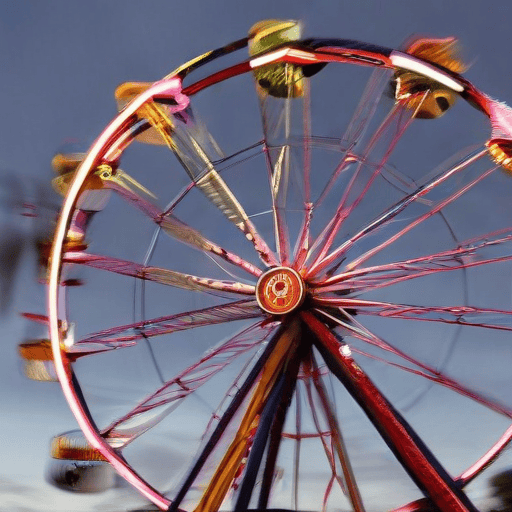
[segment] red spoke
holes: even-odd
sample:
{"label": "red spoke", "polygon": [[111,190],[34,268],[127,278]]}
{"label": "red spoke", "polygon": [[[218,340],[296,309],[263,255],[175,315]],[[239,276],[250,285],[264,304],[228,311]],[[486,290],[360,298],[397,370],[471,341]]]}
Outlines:
{"label": "red spoke", "polygon": [[203,192],[220,211],[244,233],[246,238],[251,241],[261,260],[268,266],[277,265],[278,261],[273,253],[264,240],[260,235],[238,201],[225,182],[213,167],[206,174],[196,181],[197,185]]}
{"label": "red spoke", "polygon": [[463,186],[453,194],[438,203],[430,210],[414,220],[397,233],[376,246],[354,260],[346,267],[350,270],[356,268],[373,256],[385,248],[389,246],[412,229],[431,217],[456,200],[469,190],[488,176],[498,168],[498,166],[494,166],[489,169],[467,184]]}
{"label": "red spoke", "polygon": [[[318,271],[337,261],[359,240],[390,222],[408,206],[423,197],[450,178],[466,169],[470,165],[482,157],[488,154],[487,148],[472,151],[455,165],[451,165],[445,170],[436,174],[435,176],[424,184],[418,187],[401,200],[390,207],[379,216],[361,229],[355,234],[345,241],[335,250],[322,260],[322,265],[318,267]],[[326,251],[323,254],[325,257]]]}
{"label": "red spoke", "polygon": [[330,479],[324,494],[323,502],[324,508],[332,488],[332,482],[334,478],[339,485],[342,492],[346,495],[347,491],[342,478],[337,474],[333,445],[329,446],[325,437],[331,438],[333,434],[331,430],[327,432],[323,431],[321,427],[312,393],[310,379],[306,379],[304,382],[305,384],[309,408],[315,426],[316,436],[321,442],[328,462],[331,470],[331,479]]}
{"label": "red spoke", "polygon": [[303,267],[308,255],[310,240],[310,229],[313,213],[313,208],[311,203],[307,203],[305,206],[305,214],[303,222],[294,252],[294,256],[293,269],[299,270]]}
{"label": "red spoke", "polygon": [[186,114],[181,113],[177,116],[167,116],[166,112],[159,105],[152,103],[145,105],[143,112],[160,135],[164,144],[168,146],[195,185],[222,214],[239,229],[244,233],[245,237],[251,241],[261,260],[268,266],[278,264],[276,257],[259,234],[242,206],[215,167],[214,162],[223,160],[223,156],[216,142],[203,124],[196,121],[196,117],[189,108]]}
{"label": "red spoke", "polygon": [[[468,240],[459,243],[457,247],[449,250],[431,254],[412,259],[356,269],[347,271],[318,282],[314,284],[314,291],[320,293],[331,291],[339,291],[345,289],[353,289],[368,276],[369,281],[374,280],[376,285],[389,279],[395,279],[409,276],[420,277],[430,272],[457,270],[492,263],[497,263],[509,260],[508,256],[492,258],[485,258],[485,250],[494,247],[512,242],[512,228],[506,228]],[[365,283],[365,286],[371,286],[371,283]]]}
{"label": "red spoke", "polygon": [[[421,369],[421,370],[404,366],[380,357],[361,352],[364,355],[381,361],[404,370],[421,376],[437,383],[456,392],[461,395],[465,396],[498,413],[506,416],[512,418],[512,410],[496,402],[461,384],[447,376],[437,369],[418,360],[393,346],[392,344],[368,330],[346,311],[343,311],[343,316],[349,319],[349,322],[345,322],[321,310],[316,311],[320,313],[344,328],[349,335],[396,356]],[[352,351],[351,347],[348,352]]]}
{"label": "red spoke", "polygon": [[253,366],[254,361],[260,355],[258,351],[252,357],[247,360],[240,370],[227,391],[226,391],[219,404],[211,415],[204,433],[203,437],[206,438],[212,433],[216,421],[219,421],[226,406],[236,395],[239,391],[244,379],[247,375],[247,373]]}
{"label": "red spoke", "polygon": [[510,443],[512,439],[512,426],[507,428],[507,429],[497,442],[492,447],[489,451],[459,476],[457,480],[464,486],[471,482],[475,477],[497,458]]}
{"label": "red spoke", "polygon": [[[348,280],[339,285],[329,289],[333,291],[350,290],[354,292],[364,292],[394,285],[412,279],[420,278],[442,272],[448,272],[490,264],[501,263],[512,260],[512,256],[504,256],[478,261],[474,261],[450,267],[442,267],[425,270],[417,270],[409,272],[398,272],[378,276],[359,279],[352,281]],[[328,290],[323,288],[322,292]]]}
{"label": "red spoke", "polygon": [[265,142],[264,147],[265,160],[267,167],[269,181],[271,189],[272,209],[274,221],[275,238],[276,250],[282,262],[288,260],[289,246],[289,240],[285,217],[284,208],[280,207],[277,200],[278,192],[273,185],[274,175],[277,172],[276,167],[281,167],[284,163],[278,159],[274,164],[270,155],[270,149]]}
{"label": "red spoke", "polygon": [[300,314],[316,337],[314,342],[331,370],[342,382],[367,415],[395,455],[416,483],[442,512],[464,512],[476,510],[452,479],[440,465],[412,429],[380,392],[353,359],[347,351],[343,350],[344,346],[324,324],[307,311]]}
{"label": "red spoke", "polygon": [[319,378],[318,367],[313,355],[311,359],[313,371],[312,379],[321,403],[325,419],[329,426],[331,433],[331,438],[337,453],[339,461],[341,465],[346,489],[347,489],[354,512],[364,512],[364,507],[360,493],[341,432],[340,428],[328,397],[323,381]]}
{"label": "red spoke", "polygon": [[[290,265],[292,259],[286,213],[289,209],[291,200],[299,199],[304,210],[302,228],[298,237],[298,247],[304,245],[307,234],[304,229],[307,224],[308,210],[310,203],[310,146],[311,142],[310,129],[309,81],[293,66],[286,65],[282,72],[286,89],[281,97],[273,97],[257,85],[265,144],[264,148],[266,158],[271,194],[276,246],[282,265]],[[290,184],[295,181],[298,185],[300,198],[291,197]]]}
{"label": "red spoke", "polygon": [[[364,155],[347,186],[334,216],[314,244],[313,249],[321,244],[321,250],[310,267],[308,274],[313,275],[321,271],[326,265],[322,261],[327,254],[340,228],[345,220],[363,199],[375,180],[380,174],[394,148],[414,118],[414,110],[405,108],[405,102],[398,102],[376,132],[369,143]],[[383,144],[383,139],[391,134],[392,140]],[[369,176],[365,178],[364,174],[370,168]],[[371,161],[377,161],[377,164],[370,164]],[[383,155],[378,154],[383,150]]]}
{"label": "red spoke", "polygon": [[414,374],[441,385],[456,392],[461,395],[471,399],[500,414],[512,418],[512,410],[495,402],[485,398],[479,394],[459,384],[455,381],[446,376],[440,372],[435,372],[435,375],[399,364],[352,347],[351,351],[372,359],[379,361],[388,365],[410,373]]}
{"label": "red spoke", "polygon": [[[324,298],[316,297],[313,302],[321,306],[329,306],[347,309],[357,309],[357,313],[361,315],[371,315],[392,318],[435,322],[471,326],[493,329],[512,331],[512,325],[505,325],[512,322],[512,311],[468,306],[421,306],[390,303],[360,299],[342,298]],[[486,321],[486,318],[492,319],[503,315],[503,324]]]}
{"label": "red spoke", "polygon": [[344,152],[341,160],[319,197],[313,205],[316,209],[323,201],[342,172],[351,164],[359,160],[357,156],[351,154],[357,144],[363,136],[375,112],[385,88],[389,86],[389,82],[392,76],[389,70],[376,69],[372,74],[367,84],[352,118],[347,128],[341,141],[341,146]]}
{"label": "red spoke", "polygon": [[247,295],[254,295],[255,287],[238,282],[218,280],[202,277],[192,275],[157,267],[145,266],[134,262],[98,255],[81,252],[67,252],[63,258],[63,262],[79,264],[106,271],[176,287],[190,290],[231,293]]}
{"label": "red spoke", "polygon": [[315,209],[319,207],[322,203],[325,198],[331,190],[337,180],[342,173],[347,171],[350,167],[352,165],[361,160],[355,155],[349,153],[345,153],[342,159],[335,169],[329,181],[317,200],[314,204]]}
{"label": "red spoke", "polygon": [[[205,253],[210,253],[236,266],[257,277],[261,276],[261,270],[232,252],[228,251],[204,236],[197,230],[188,225],[171,213],[163,213],[151,202],[139,194],[112,181],[108,186],[115,190],[127,201],[135,206],[162,228],[165,233],[178,240]],[[190,187],[185,190],[186,193]]]}
{"label": "red spoke", "polygon": [[[238,333],[213,349],[208,350],[201,359],[175,376],[164,384],[125,415],[114,422],[102,432],[105,437],[118,440],[119,444],[124,446],[157,424],[165,417],[173,411],[178,404],[230,364],[241,355],[260,345],[274,331],[274,325],[258,322]],[[132,425],[132,420],[137,417],[137,421]]]}
{"label": "red spoke", "polygon": [[113,327],[88,335],[75,343],[74,346],[97,344],[111,346],[121,345],[126,342],[150,338],[184,330],[190,329],[261,316],[261,311],[254,300],[244,300],[193,311],[189,311],[176,314]]}
{"label": "red spoke", "polygon": [[308,252],[310,235],[310,228],[313,206],[311,196],[311,126],[310,91],[309,82],[305,80],[306,96],[303,107],[304,133],[303,142],[304,146],[303,167],[303,187],[304,193],[303,202],[304,208],[303,219],[296,245],[294,249],[293,256],[294,267],[298,269],[302,267]]}

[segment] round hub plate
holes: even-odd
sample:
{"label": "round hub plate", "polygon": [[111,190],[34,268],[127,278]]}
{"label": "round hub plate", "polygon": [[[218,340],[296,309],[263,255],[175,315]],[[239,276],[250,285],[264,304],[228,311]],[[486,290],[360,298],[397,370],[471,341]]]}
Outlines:
{"label": "round hub plate", "polygon": [[256,298],[260,307],[265,311],[271,314],[278,315],[286,314],[292,311],[301,305],[305,296],[305,286],[301,276],[293,269],[286,267],[277,267],[269,270],[260,277],[256,286]]}

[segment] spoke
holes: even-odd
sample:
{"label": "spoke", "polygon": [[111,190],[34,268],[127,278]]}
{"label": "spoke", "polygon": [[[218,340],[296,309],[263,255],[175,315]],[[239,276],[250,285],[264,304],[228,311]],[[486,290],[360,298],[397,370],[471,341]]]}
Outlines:
{"label": "spoke", "polygon": [[341,141],[341,147],[343,151],[343,156],[341,160],[318,199],[314,202],[314,207],[318,208],[334,185],[341,173],[345,171],[351,164],[359,160],[352,152],[363,137],[368,126],[375,113],[377,106],[386,87],[388,87],[393,74],[388,70],[376,69],[372,74],[366,86],[360,101],[349,124]]}
{"label": "spoke", "polygon": [[[268,411],[272,419],[272,425],[268,436],[264,436],[264,444],[268,443],[267,454],[258,503],[258,508],[263,509],[267,509],[269,499],[272,486],[275,480],[275,466],[282,438],[283,428],[288,410],[292,400],[296,387],[298,374],[301,363],[306,352],[310,350],[310,345],[303,337],[296,353],[283,370],[283,379],[284,377],[283,389],[278,404]],[[250,475],[251,469],[250,463],[246,470],[246,475]],[[257,438],[251,451],[257,450]],[[261,453],[265,447],[263,444]]]}
{"label": "spoke", "polygon": [[359,293],[394,285],[412,279],[419,278],[437,273],[455,271],[483,265],[506,262],[512,260],[512,255],[485,260],[461,264],[462,265],[443,268],[443,267],[426,270],[418,270],[407,272],[399,272],[367,277],[351,281],[351,280],[344,281],[343,284],[336,285],[325,289],[319,289],[319,292],[336,291],[350,290]]}
{"label": "spoke", "polygon": [[[227,408],[229,409],[232,405],[232,401],[238,394],[245,383],[243,379],[246,379],[248,374],[254,370],[254,363],[259,360],[263,346],[249,358],[248,358],[241,368],[226,392],[224,394],[221,401],[211,415],[202,437],[205,438],[211,435],[216,429],[218,424],[217,423],[223,414],[222,412]],[[276,325],[278,321],[273,324]]]}
{"label": "spoke", "polygon": [[362,288],[368,288],[374,285],[380,287],[391,281],[397,279],[418,277],[440,271],[458,270],[475,266],[508,261],[511,256],[504,256],[492,258],[485,258],[485,251],[501,245],[505,251],[504,245],[512,242],[512,228],[508,228],[490,233],[459,243],[457,247],[453,249],[423,256],[417,258],[351,270],[331,277],[314,284],[311,290],[315,293],[323,293]]}
{"label": "spoke", "polygon": [[277,200],[279,191],[282,186],[283,176],[283,165],[285,170],[289,167],[288,163],[289,159],[288,155],[288,148],[284,146],[282,147],[278,157],[274,162],[270,155],[271,151],[265,142],[264,150],[271,190],[272,208],[274,222],[275,238],[275,242],[278,255],[282,262],[289,260],[289,234],[286,228],[286,223],[285,208],[278,205]]}
{"label": "spoke", "polygon": [[337,307],[352,310],[356,309],[358,315],[370,315],[411,320],[428,321],[510,331],[512,330],[512,311],[466,306],[419,306],[358,299],[328,298],[315,298],[314,303],[320,306]]}
{"label": "spoke", "polygon": [[346,488],[350,498],[354,512],[363,512],[365,510],[356,480],[353,471],[345,444],[337,421],[323,383],[319,377],[318,372],[318,367],[312,355],[313,378],[312,379],[321,403],[325,419],[329,426],[334,444],[342,469]]}
{"label": "spoke", "polygon": [[[331,477],[324,493],[323,502],[324,511],[332,488],[333,481],[336,480],[344,494],[346,494],[346,490],[343,481],[337,472],[333,449],[327,444],[326,437],[332,437],[332,432],[328,431],[328,432],[322,430],[320,424],[316,407],[313,397],[309,378],[304,380],[306,390],[306,394],[310,412],[316,432],[315,436],[321,441],[331,472]],[[297,441],[300,441],[301,437],[297,437]]]}
{"label": "spoke", "polygon": [[240,332],[206,353],[198,362],[190,366],[168,381],[121,418],[115,421],[103,431],[103,436],[116,441],[116,446],[123,447],[145,432],[156,425],[169,414],[188,396],[230,364],[241,355],[257,347],[268,338],[274,328],[271,324],[263,325],[263,322],[258,322]]}
{"label": "spoke", "polygon": [[310,142],[310,100],[309,81],[302,73],[301,69],[291,64],[283,64],[282,66],[268,69],[268,81],[279,82],[279,91],[266,89],[260,86],[262,79],[258,80],[256,87],[258,93],[265,144],[265,152],[271,192],[275,231],[276,246],[282,265],[289,265],[291,261],[290,248],[290,234],[288,230],[287,211],[300,208],[303,212],[302,228],[298,237],[299,247],[305,244],[307,219],[310,206]]}
{"label": "spoke", "polygon": [[[311,380],[315,378],[312,374],[312,363],[310,360],[309,369],[305,364],[305,373],[308,377],[304,382],[306,389],[306,393],[311,414],[318,438],[322,444],[332,474],[324,494],[323,503],[323,510],[325,510],[327,506],[327,502],[335,479],[343,493],[343,494],[347,495],[347,489],[343,480],[336,469],[336,464],[333,447],[334,443],[334,435],[328,418],[326,423],[330,426],[328,432],[323,431],[320,425],[320,422],[313,397],[313,392],[311,388]],[[332,441],[331,446],[328,445],[326,439],[327,435]],[[343,459],[339,459],[341,464]]]}
{"label": "spoke", "polygon": [[347,346],[339,341],[324,324],[308,312],[302,312],[301,316],[315,336],[313,342],[318,349],[329,368],[342,383],[366,414],[386,443],[417,485],[434,503],[443,512],[476,512],[476,509],[401,415],[392,406],[352,358]]}
{"label": "spoke", "polygon": [[[358,231],[358,232],[344,242],[335,250],[323,259],[322,266],[319,270],[338,261],[355,243],[376,230],[388,224],[408,206],[412,203],[417,201],[421,198],[446,181],[464,170],[470,165],[479,159],[488,154],[488,150],[486,148],[473,151],[459,160],[455,165],[450,165],[447,169],[437,173],[425,183],[393,205],[371,222]],[[324,257],[326,253],[324,250]]]}
{"label": "spoke", "polygon": [[[274,334],[250,371],[247,377],[235,394],[208,440],[186,478],[181,488],[177,494],[169,510],[175,512],[190,489],[208,458],[213,451],[223,435],[227,427],[242,404],[271,355],[280,341],[286,328],[281,325],[280,329]],[[210,423],[207,428],[209,431]]]}
{"label": "spoke", "polygon": [[213,167],[204,176],[197,180],[197,185],[203,192],[222,212],[226,217],[238,227],[253,244],[261,259],[268,266],[277,265],[278,261],[266,243],[257,232],[255,227],[227,185]]}
{"label": "spoke", "polygon": [[[291,63],[283,63],[265,66],[254,71],[256,89],[260,103],[260,108],[271,191],[274,220],[276,245],[282,265],[288,266],[296,256],[290,254],[290,236],[289,227],[291,223],[287,221],[287,212],[294,209],[303,211],[302,228],[297,238],[297,247],[302,247],[308,235],[307,229],[310,204],[310,161],[311,125],[309,75],[304,69]],[[257,34],[249,45],[251,55],[267,50],[289,38],[296,40],[300,38],[300,24],[295,24],[289,33],[284,32],[269,38],[267,33],[261,40]],[[313,72],[318,72],[323,66]]]}
{"label": "spoke", "polygon": [[310,242],[310,229],[313,213],[313,207],[311,203],[307,203],[305,207],[305,214],[302,227],[301,226],[300,236],[297,242],[294,252],[294,260],[293,267],[297,270],[302,269],[307,258]]}
{"label": "spoke", "polygon": [[392,70],[376,69],[372,73],[352,118],[342,139],[341,144],[345,151],[349,152],[353,150],[363,137],[371,120],[374,115],[383,93],[389,85],[389,82],[392,77]]}
{"label": "spoke", "polygon": [[323,202],[325,198],[329,193],[337,180],[341,174],[347,171],[350,167],[352,165],[359,161],[358,157],[350,153],[345,153],[342,159],[335,169],[332,176],[317,200],[313,205],[315,209],[319,207]]}
{"label": "spoke", "polygon": [[248,295],[254,295],[255,287],[238,282],[218,280],[201,277],[161,268],[157,267],[146,266],[130,261],[113,258],[107,256],[97,255],[81,252],[67,252],[63,258],[63,262],[79,264],[94,268],[153,282],[189,290],[198,291],[221,292]]}
{"label": "spoke", "polygon": [[299,503],[298,499],[299,487],[299,477],[300,451],[301,435],[302,431],[301,418],[302,411],[301,410],[301,397],[300,386],[296,384],[295,395],[296,402],[295,421],[295,434],[296,434],[294,446],[294,463],[293,486],[293,506],[295,510],[299,510]]}
{"label": "spoke", "polygon": [[426,498],[421,499],[417,500],[406,505],[394,509],[389,512],[433,512],[432,505],[431,501]]}
{"label": "spoke", "polygon": [[195,117],[189,108],[185,114],[181,113],[170,118],[159,105],[152,103],[144,106],[144,114],[152,125],[160,134],[164,142],[173,152],[182,166],[201,192],[226,216],[229,221],[236,225],[253,244],[263,262],[267,265],[274,265],[278,263],[275,256],[258,233],[244,209],[216,169],[213,162],[224,158],[212,137],[203,125],[195,121]]}
{"label": "spoke", "polygon": [[461,384],[447,376],[437,369],[419,361],[393,346],[392,344],[371,332],[367,329],[352,316],[343,309],[342,314],[347,321],[342,320],[321,310],[315,310],[330,320],[335,322],[340,326],[344,328],[348,334],[369,344],[394,355],[421,369],[419,370],[394,363],[386,359],[372,356],[366,353],[360,352],[364,355],[378,359],[390,365],[421,376],[427,379],[435,382],[492,410],[507,417],[512,418],[512,412],[509,408],[498,403]]}
{"label": "spoke", "polygon": [[[272,426],[274,415],[279,406],[281,401],[285,383],[285,373],[281,373],[277,379],[269,393],[261,414],[257,421],[254,435],[252,432],[247,444],[248,458],[247,464],[242,461],[241,466],[244,470],[244,477],[238,493],[236,504],[234,508],[234,512],[247,511],[263,456],[268,440]],[[269,446],[269,455],[274,450]],[[268,479],[267,475],[264,476]]]}
{"label": "spoke", "polygon": [[440,201],[427,212],[410,222],[410,223],[397,233],[363,254],[350,263],[347,267],[350,270],[356,268],[383,249],[389,246],[412,229],[439,212],[448,205],[452,203],[477,184],[483,180],[498,168],[500,166],[494,166],[483,173],[463,186],[453,194],[449,196],[445,199]]}
{"label": "spoke", "polygon": [[510,426],[488,452],[477,461],[456,479],[464,486],[471,482],[482,471],[497,458],[510,443],[512,439],[512,426]]}
{"label": "spoke", "polygon": [[225,249],[204,237],[196,230],[187,225],[171,214],[160,219],[159,224],[165,232],[175,238],[203,251],[211,253],[219,257],[232,264],[241,268],[254,276],[259,277],[262,273],[260,269],[233,253]]}
{"label": "spoke", "polygon": [[74,343],[74,348],[85,346],[104,345],[108,347],[124,346],[125,343],[150,338],[184,330],[219,324],[222,323],[253,318],[261,316],[261,311],[255,300],[244,300],[193,311],[189,311],[154,319],[144,320],[134,323],[117,326],[90,334]]}
{"label": "spoke", "polygon": [[247,446],[252,429],[258,426],[260,416],[269,395],[284,366],[296,349],[300,336],[300,329],[296,320],[287,326],[277,345],[266,364],[261,374],[259,381],[236,434],[203,495],[199,504],[196,508],[196,512],[204,512],[212,510],[218,510],[229,489],[246,453]]}
{"label": "spoke", "polygon": [[327,265],[323,261],[336,237],[343,223],[363,199],[375,180],[381,173],[388,159],[401,137],[414,119],[416,110],[404,108],[407,102],[399,101],[385,119],[370,141],[361,160],[347,186],[334,216],[314,243],[313,250],[319,246],[320,250],[309,270],[309,274],[313,275],[321,271]]}
{"label": "spoke", "polygon": [[250,263],[213,242],[204,236],[197,230],[188,225],[171,213],[163,213],[147,198],[133,190],[121,185],[116,181],[111,181],[108,186],[114,190],[128,202],[132,204],[140,210],[162,228],[165,233],[182,242],[203,252],[215,255],[257,277],[261,274],[261,270]]}
{"label": "spoke", "polygon": [[489,408],[502,415],[512,418],[512,411],[507,408],[489,400],[472,391],[467,388],[465,388],[440,372],[436,372],[435,375],[399,364],[356,348],[352,348],[351,351],[371,359],[379,361],[388,365],[421,377],[446,387]]}

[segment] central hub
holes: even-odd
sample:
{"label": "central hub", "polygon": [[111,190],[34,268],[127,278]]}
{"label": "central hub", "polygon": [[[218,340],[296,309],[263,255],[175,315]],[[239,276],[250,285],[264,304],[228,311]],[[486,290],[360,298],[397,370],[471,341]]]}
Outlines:
{"label": "central hub", "polygon": [[259,305],[265,312],[275,315],[280,315],[289,313],[301,305],[305,297],[306,288],[303,280],[299,273],[288,267],[275,267],[262,274],[259,279],[256,286],[256,298]]}

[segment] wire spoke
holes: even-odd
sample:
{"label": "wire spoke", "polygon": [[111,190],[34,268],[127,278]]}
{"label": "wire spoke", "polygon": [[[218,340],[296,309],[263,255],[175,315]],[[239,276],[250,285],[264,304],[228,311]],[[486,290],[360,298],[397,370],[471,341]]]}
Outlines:
{"label": "wire spoke", "polygon": [[374,301],[361,299],[325,298],[315,298],[314,303],[320,306],[333,306],[345,309],[356,310],[358,315],[371,315],[383,317],[444,323],[512,331],[512,311],[468,306],[420,306]]}
{"label": "wire spoke", "polygon": [[64,263],[73,263],[132,277],[139,279],[151,281],[166,285],[189,290],[242,294],[245,295],[254,295],[255,290],[254,286],[232,281],[217,280],[183,273],[157,267],[146,266],[133,262],[101,255],[97,255],[76,251],[78,252],[67,252],[63,259]]}
{"label": "wire spoke", "polygon": [[397,233],[387,239],[354,260],[346,267],[350,270],[356,268],[383,249],[389,246],[412,229],[439,212],[444,208],[458,199],[465,193],[496,170],[499,166],[493,166],[463,186],[454,193],[442,200],[438,202],[427,212],[413,220]]}
{"label": "wire spoke", "polygon": [[[186,478],[175,498],[169,510],[173,512],[179,511],[179,506],[196,479],[207,460],[216,447],[234,416],[253,387],[260,373],[265,366],[281,339],[286,328],[282,324],[268,341],[265,347],[261,350],[261,354],[255,354],[257,359],[242,383],[239,385],[242,377],[245,373],[245,367],[239,374],[235,381],[226,394],[220,405],[214,413],[205,431],[204,437],[208,439],[197,459],[188,473]],[[231,399],[227,408],[221,417],[219,413],[228,398]],[[213,423],[212,419],[218,419],[218,423],[210,434],[210,428]],[[234,396],[230,394],[236,389]]]}
{"label": "wire spoke", "polygon": [[488,258],[486,251],[493,251],[497,247],[503,251],[507,250],[507,246],[512,240],[512,227],[500,230],[467,240],[459,243],[456,248],[416,258],[351,270],[338,274],[314,284],[313,293],[324,293],[353,289],[368,289],[372,286],[384,286],[391,281],[393,285],[396,280],[418,277],[441,271],[460,270],[465,268],[508,261],[511,257],[507,255]]}
{"label": "wire spoke", "polygon": [[359,103],[340,143],[343,153],[342,159],[335,169],[333,173],[319,197],[314,203],[314,207],[318,208],[330,191],[341,174],[346,171],[349,166],[358,161],[358,158],[352,153],[366,132],[367,128],[375,113],[378,104],[385,89],[389,86],[389,82],[392,76],[392,72],[388,70],[376,69],[372,74],[366,86]]}
{"label": "wire spoke", "polygon": [[302,312],[301,316],[310,328],[315,336],[313,341],[330,370],[345,386],[347,390],[358,403],[389,447],[416,484],[440,509],[445,511],[476,512],[476,509],[406,421],[392,406],[352,358],[348,346],[340,342],[322,322],[309,312]]}
{"label": "wire spoke", "polygon": [[[335,213],[333,217],[313,245],[312,251],[319,247],[319,252],[309,269],[309,275],[313,275],[321,271],[328,264],[323,261],[334,241],[343,223],[361,202],[375,180],[381,173],[394,148],[413,120],[416,110],[405,108],[407,102],[398,101],[371,139],[356,169],[345,190]],[[378,162],[374,164],[370,162]]]}
{"label": "wire spoke", "polygon": [[216,347],[207,351],[199,361],[182,371],[164,384],[125,415],[114,422],[103,431],[103,436],[115,441],[119,447],[125,446],[139,436],[157,424],[170,413],[188,396],[225,368],[241,355],[257,347],[266,340],[274,328],[273,324],[265,324],[260,321],[241,331]]}
{"label": "wire spoke", "polygon": [[[161,212],[149,199],[129,187],[124,186],[118,182],[120,180],[113,180],[108,183],[108,187],[114,190],[125,199],[128,203],[132,204],[155,222],[165,233],[173,238],[199,250],[205,253],[212,254],[236,266],[257,277],[261,274],[261,270],[237,255],[225,249],[206,237],[197,230],[191,227],[171,213]],[[190,187],[187,187],[184,193],[188,192]]]}
{"label": "wire spoke", "polygon": [[[320,377],[318,365],[315,360],[314,355],[311,353],[309,364],[306,374],[309,374],[314,386],[319,399],[324,419],[329,428],[330,433],[332,440],[333,449],[330,449],[329,457],[333,475],[338,481],[343,492],[349,496],[354,512],[364,512],[364,507],[360,493],[350,461],[340,428],[323,382]],[[334,465],[334,451],[335,451],[342,469],[343,475],[343,485]],[[314,403],[312,397],[311,390],[308,381],[307,384],[308,396],[311,408]],[[326,492],[324,499],[324,508],[327,504],[328,492]],[[318,419],[315,422],[318,432]],[[325,443],[322,436],[322,441]]]}
{"label": "wire spoke", "polygon": [[395,363],[391,361],[364,353],[364,355],[378,359],[385,363],[426,378],[454,391],[461,395],[471,399],[492,410],[507,417],[512,418],[512,410],[494,401],[463,385],[452,379],[440,371],[416,359],[397,348],[387,341],[371,332],[345,310],[340,312],[347,320],[345,321],[321,310],[316,310],[326,318],[337,323],[347,334],[363,341],[384,351],[392,354],[404,360],[420,369],[420,370]]}
{"label": "wire spoke", "polygon": [[332,489],[333,480],[335,480],[344,494],[346,494],[346,488],[343,480],[337,472],[333,447],[327,444],[326,437],[332,437],[332,432],[322,430],[311,387],[310,379],[308,377],[304,382],[306,390],[306,395],[310,413],[312,418],[314,427],[316,431],[316,435],[321,442],[331,471],[331,477],[324,493],[323,502],[323,506],[325,507],[331,491]]}
{"label": "wire spoke", "polygon": [[207,510],[218,510],[228,491],[236,474],[240,467],[247,452],[247,447],[251,440],[251,431],[258,426],[260,416],[270,393],[288,361],[293,356],[298,344],[300,332],[297,319],[285,329],[275,349],[271,355],[260,377],[256,388],[244,414],[234,438],[217,468],[214,475],[205,491],[197,508],[197,512],[203,512]]}
{"label": "wire spoke", "polygon": [[196,187],[223,213],[225,217],[242,231],[248,240],[252,242],[262,261],[268,266],[278,264],[275,256],[258,232],[245,211],[227,184],[216,170],[214,162],[224,158],[219,148],[213,138],[204,125],[197,122],[190,108],[185,112],[169,117],[159,105],[152,103],[145,106],[143,113],[161,136],[163,141],[175,155]]}
{"label": "wire spoke", "polygon": [[491,449],[487,452],[471,466],[464,471],[456,480],[462,485],[464,486],[471,482],[479,473],[495,460],[512,441],[512,426],[509,426],[497,442],[493,445]]}
{"label": "wire spoke", "polygon": [[94,333],[90,334],[74,343],[73,350],[82,350],[87,347],[102,346],[113,349],[126,344],[132,345],[138,340],[169,334],[180,331],[234,321],[255,318],[261,316],[261,311],[254,300],[243,300],[192,311],[161,317],[113,327]]}
{"label": "wire spoke", "polygon": [[[451,165],[447,168],[435,173],[434,176],[411,192],[357,232],[352,236],[346,240],[336,249],[323,259],[322,264],[322,268],[328,265],[336,264],[351,247],[357,242],[366,236],[387,225],[391,222],[412,203],[416,202],[425,196],[435,188],[438,188],[448,180],[456,176],[477,160],[488,154],[487,148],[482,149],[480,147],[477,151],[473,150],[459,160],[455,165]],[[469,172],[465,177],[472,177]]]}
{"label": "wire spoke", "polygon": [[[278,96],[256,85],[259,99],[265,145],[264,144],[272,202],[276,247],[282,264],[289,265],[291,258],[289,224],[287,220],[287,211],[294,208],[304,210],[302,225],[297,242],[299,247],[306,244],[308,208],[310,201],[310,103],[308,79],[303,76],[301,71],[293,65],[287,64],[273,72],[283,81],[282,90]],[[278,79],[274,77],[269,80]]]}

